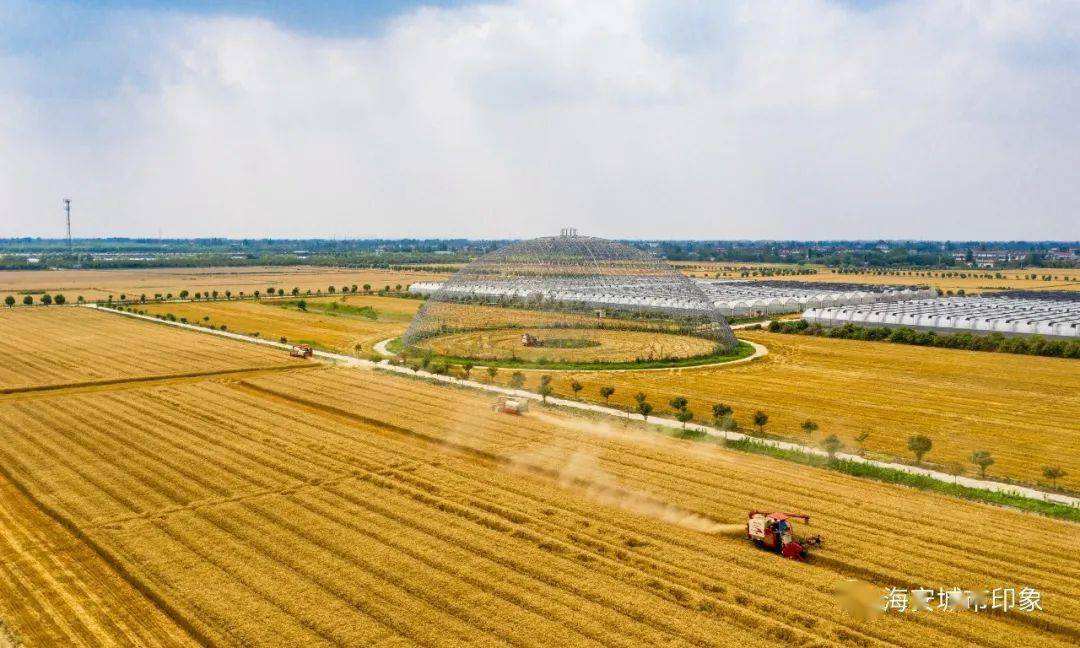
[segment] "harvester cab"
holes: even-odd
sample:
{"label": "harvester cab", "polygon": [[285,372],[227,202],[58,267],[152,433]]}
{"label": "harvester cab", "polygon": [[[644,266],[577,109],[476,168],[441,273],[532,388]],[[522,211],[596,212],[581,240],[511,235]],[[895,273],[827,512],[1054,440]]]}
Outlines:
{"label": "harvester cab", "polygon": [[528,399],[507,397],[500,399],[493,404],[493,410],[499,412],[508,414],[519,415],[523,414],[528,411]]}
{"label": "harvester cab", "polygon": [[810,525],[809,515],[777,512],[771,513],[760,511],[752,511],[748,513],[747,536],[757,547],[778,553],[787,558],[804,560],[808,557],[808,548],[821,545],[821,536],[795,537],[792,520],[798,519]]}

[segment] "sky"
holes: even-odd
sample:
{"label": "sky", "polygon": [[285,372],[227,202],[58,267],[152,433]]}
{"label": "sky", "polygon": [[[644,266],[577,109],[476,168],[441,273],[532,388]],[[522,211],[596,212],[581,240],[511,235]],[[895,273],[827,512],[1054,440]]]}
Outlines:
{"label": "sky", "polygon": [[0,237],[63,235],[62,197],[72,198],[74,236],[397,237],[513,238],[552,234],[571,226],[586,234],[618,238],[783,239],[1080,239],[1080,4],[1073,0],[745,0],[568,0],[309,2],[105,0],[94,2],[0,0]]}

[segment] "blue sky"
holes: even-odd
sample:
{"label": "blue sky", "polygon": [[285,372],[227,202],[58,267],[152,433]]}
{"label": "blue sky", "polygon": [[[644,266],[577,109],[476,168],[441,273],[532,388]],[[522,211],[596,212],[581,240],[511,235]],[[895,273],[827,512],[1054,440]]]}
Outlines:
{"label": "blue sky", "polygon": [[37,4],[49,6],[46,12],[54,17],[67,12],[84,15],[91,12],[100,14],[167,13],[186,15],[258,17],[270,20],[286,28],[322,36],[351,36],[377,32],[385,19],[420,6],[453,7],[469,3],[459,0],[404,0],[393,2],[382,0],[341,1],[331,0],[320,2],[305,0],[260,1],[256,0],[227,0],[216,2],[205,0],[99,0],[95,2],[58,2],[46,0]]}
{"label": "blue sky", "polygon": [[82,234],[272,236],[523,236],[551,232],[567,225],[605,236],[758,238],[1079,238],[1080,207],[1080,7],[1076,2],[785,0],[505,0],[498,2],[163,2],[120,0],[82,3],[0,0],[0,236],[55,234],[58,196],[73,194]]}

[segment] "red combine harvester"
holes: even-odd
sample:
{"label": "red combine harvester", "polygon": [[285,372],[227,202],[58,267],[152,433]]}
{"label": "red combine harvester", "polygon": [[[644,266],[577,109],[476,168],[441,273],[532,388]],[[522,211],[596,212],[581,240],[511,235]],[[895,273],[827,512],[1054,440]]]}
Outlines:
{"label": "red combine harvester", "polygon": [[796,538],[791,520],[799,519],[810,525],[810,519],[808,515],[777,512],[771,513],[760,511],[752,511],[748,513],[747,536],[757,547],[778,553],[787,558],[804,561],[808,555],[808,547],[820,546],[821,542],[820,536]]}
{"label": "red combine harvester", "polygon": [[493,403],[493,411],[515,415],[522,415],[528,411],[528,400],[520,398],[503,398]]}
{"label": "red combine harvester", "polygon": [[291,357],[306,358],[313,356],[313,349],[307,344],[292,346],[290,353]]}

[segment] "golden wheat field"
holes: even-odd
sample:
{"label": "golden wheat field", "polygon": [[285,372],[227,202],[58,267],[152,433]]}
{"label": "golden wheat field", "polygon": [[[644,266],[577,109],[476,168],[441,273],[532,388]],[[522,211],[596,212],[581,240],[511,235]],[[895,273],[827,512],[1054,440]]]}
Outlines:
{"label": "golden wheat field", "polygon": [[280,351],[238,344],[218,338],[135,321],[112,314],[74,307],[0,309],[0,393],[150,377],[175,377],[193,373],[202,374],[281,366],[297,363]]}
{"label": "golden wheat field", "polygon": [[[854,439],[863,432],[870,434],[864,445],[869,452],[911,459],[905,444],[911,435],[926,434],[934,444],[925,461],[943,465],[959,461],[971,475],[978,470],[967,461],[974,450],[989,450],[996,461],[987,474],[1009,477],[1031,483],[1039,481],[1044,465],[1062,466],[1068,473],[1061,483],[1073,488],[1080,486],[1080,368],[1075,360],[919,347],[895,344],[774,334],[760,331],[739,331],[739,337],[766,345],[770,355],[751,363],[734,366],[631,372],[580,372],[555,374],[552,386],[557,394],[570,395],[569,381],[576,378],[584,387],[578,396],[602,403],[598,388],[609,384],[617,389],[609,402],[626,408],[636,393],[645,392],[661,414],[670,409],[666,404],[675,396],[686,396],[697,421],[711,422],[711,405],[723,402],[733,407],[736,421],[751,431],[754,411],[761,410],[771,417],[765,431],[815,443],[825,436],[835,432],[852,451],[859,448]],[[805,436],[799,425],[809,418],[821,426],[812,438]],[[535,388],[538,377],[530,376],[525,388]],[[506,370],[496,378],[502,383],[510,378]]]}
{"label": "golden wheat field", "polygon": [[[1,514],[19,519],[0,527],[0,550],[17,552],[20,559],[0,564],[0,618],[29,645],[62,643],[68,645],[199,643],[206,645],[743,645],[762,642],[806,646],[1071,646],[1080,638],[1080,571],[1075,561],[1075,525],[650,434],[624,424],[572,418],[539,408],[522,418],[493,413],[484,395],[372,371],[329,368],[0,401]],[[995,614],[975,611],[891,613],[869,620],[845,614],[837,597],[853,581],[873,587],[941,588],[1032,587],[1041,591],[1043,612]],[[758,551],[738,535],[747,510],[756,507],[807,512],[826,542],[805,565]],[[116,585],[94,605],[71,608],[103,581]],[[25,552],[27,534],[53,538]],[[146,626],[130,621],[145,613]]]}
{"label": "golden wheat field", "polygon": [[[606,383],[617,388],[610,402],[626,406],[637,391],[645,391],[661,414],[672,396],[687,396],[697,421],[709,420],[711,404],[724,401],[735,408],[735,419],[750,429],[752,413],[760,408],[771,417],[767,432],[813,442],[836,432],[852,451],[858,447],[854,439],[862,433],[870,433],[864,448],[887,457],[912,458],[905,445],[909,436],[926,433],[935,443],[926,460],[937,465],[962,464],[970,476],[978,469],[967,461],[973,450],[989,450],[996,462],[987,473],[1036,484],[1045,465],[1061,465],[1068,473],[1060,483],[1073,489],[1080,486],[1080,371],[1075,360],[919,347],[884,343],[772,334],[766,332],[739,331],[740,337],[763,344],[771,350],[768,357],[748,365],[639,372],[556,374],[555,392],[567,394],[570,377],[586,386],[579,396],[602,403],[597,389]],[[400,335],[408,325],[407,314],[421,302],[391,298],[350,296],[353,304],[385,303],[374,310],[398,318],[395,322],[335,318],[249,302],[145,306],[151,310],[195,317],[215,309],[211,323],[227,323],[230,330],[245,332],[259,331],[264,338],[311,341],[352,354],[353,339],[364,341],[363,351],[371,350],[368,342]],[[809,418],[822,427],[814,437],[808,439],[798,426]],[[345,333],[328,333],[320,321],[344,328]],[[509,381],[510,371],[501,371],[498,381]],[[234,317],[249,312],[258,314],[257,318]],[[526,311],[496,309],[523,316]]]}
{"label": "golden wheat field", "polygon": [[[417,345],[419,349],[428,350],[440,355],[466,357],[484,360],[518,359],[525,361],[536,361],[542,359],[558,362],[629,362],[641,359],[650,360],[673,359],[708,355],[714,351],[717,342],[690,336],[632,331],[564,328],[555,329],[527,328],[447,334],[424,340]],[[524,334],[535,335],[539,341],[538,346],[523,346],[521,339]]]}
{"label": "golden wheat field", "polygon": [[172,314],[177,318],[185,318],[191,323],[219,327],[224,324],[228,330],[247,334],[258,333],[262,338],[276,340],[284,336],[289,342],[303,343],[338,352],[353,354],[358,343],[364,352],[370,352],[373,343],[400,335],[422,302],[415,300],[367,295],[342,296],[306,299],[307,311],[299,309],[292,300],[231,301],[194,302],[135,305],[149,314]]}
{"label": "golden wheat field", "polygon": [[36,270],[0,271],[0,300],[10,294],[15,296],[63,293],[71,303],[81,295],[88,301],[106,299],[111,295],[117,300],[122,293],[133,299],[144,293],[151,298],[157,293],[178,295],[182,289],[191,293],[215,291],[251,294],[257,290],[265,294],[268,288],[282,289],[289,293],[294,286],[304,291],[327,290],[332,284],[338,291],[343,286],[370,284],[376,290],[389,286],[407,285],[413,282],[439,280],[446,275],[424,271],[331,268],[307,266],[285,266],[279,267],[246,266],[240,267],[166,268],[99,270]]}

